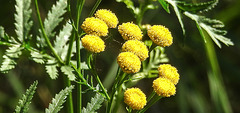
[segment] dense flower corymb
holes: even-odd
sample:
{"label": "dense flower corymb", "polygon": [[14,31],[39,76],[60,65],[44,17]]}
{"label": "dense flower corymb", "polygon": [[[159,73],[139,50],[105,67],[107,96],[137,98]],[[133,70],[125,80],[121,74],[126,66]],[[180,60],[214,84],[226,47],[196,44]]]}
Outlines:
{"label": "dense flower corymb", "polygon": [[123,52],[119,54],[117,58],[117,62],[123,71],[123,72],[130,73],[135,73],[139,71],[141,67],[141,62],[139,58],[133,53],[129,52]]}
{"label": "dense flower corymb", "polygon": [[138,40],[129,40],[125,42],[122,47],[122,51],[127,52],[131,52],[138,56],[142,62],[143,61],[147,58],[148,58],[148,50],[146,45],[142,42]]}
{"label": "dense flower corymb", "polygon": [[124,93],[124,102],[133,109],[135,110],[139,110],[143,108],[146,104],[147,100],[146,102],[146,97],[144,93],[138,88],[129,88],[131,89],[127,89]]}
{"label": "dense flower corymb", "polygon": [[89,17],[88,19],[87,17],[81,26],[82,29],[88,34],[100,36],[107,36],[108,32],[108,27],[105,22],[97,18],[93,17]]}
{"label": "dense flower corymb", "polygon": [[98,53],[104,51],[105,47],[105,43],[104,42],[100,37],[92,35],[86,35],[82,38],[81,39],[83,47],[90,51],[94,53]]}
{"label": "dense flower corymb", "polygon": [[156,93],[160,96],[165,97],[169,97],[175,94],[176,92],[176,88],[174,84],[168,79],[166,78],[161,77],[157,78],[157,79],[153,81],[153,88]]}
{"label": "dense flower corymb", "polygon": [[107,24],[109,28],[116,28],[116,27],[118,23],[118,19],[114,13],[113,13],[109,10],[104,9],[100,9],[95,13],[95,17],[98,18],[103,21]]}
{"label": "dense flower corymb", "polygon": [[173,38],[170,31],[165,27],[161,25],[155,25],[153,26],[147,31],[148,35],[153,42],[158,45],[162,47],[169,46],[173,43]]}
{"label": "dense flower corymb", "polygon": [[163,64],[159,66],[158,69],[159,75],[160,77],[164,77],[170,80],[176,85],[178,83],[179,79],[179,74],[177,69],[169,64]]}
{"label": "dense flower corymb", "polygon": [[121,35],[122,35],[123,39],[128,40],[142,40],[142,35],[143,37],[141,29],[136,25],[131,22],[126,22],[128,23],[123,23],[123,24],[118,26],[118,30]]}

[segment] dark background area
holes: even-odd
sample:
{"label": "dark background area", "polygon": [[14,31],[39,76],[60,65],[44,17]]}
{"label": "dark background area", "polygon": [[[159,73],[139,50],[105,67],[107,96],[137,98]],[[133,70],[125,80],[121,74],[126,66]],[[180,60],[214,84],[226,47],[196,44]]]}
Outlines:
{"label": "dark background area", "polygon": [[[158,9],[146,11],[143,20],[143,24],[148,24],[152,25],[159,24],[163,25],[169,28],[174,38],[174,42],[172,46],[166,48],[166,52],[171,64],[178,68],[181,77],[180,82],[177,86],[177,92],[175,96],[162,99],[147,111],[149,113],[201,113],[201,111],[196,111],[195,106],[202,106],[202,108],[211,113],[213,105],[212,105],[207,74],[208,65],[203,41],[196,27],[194,22],[185,16],[182,17],[186,28],[186,37],[183,36],[180,25],[174,12],[171,7],[171,13],[169,14],[160,7]],[[62,75],[59,75],[58,79],[52,80],[45,71],[44,66],[36,63],[28,59],[29,53],[25,53],[18,61],[18,64],[15,69],[6,74],[0,74],[0,113],[6,113],[13,112],[18,101],[18,100],[34,80],[38,80],[39,84],[35,95],[33,99],[29,113],[42,113],[49,103],[54,95],[64,88],[62,81]],[[215,48],[225,86],[232,109],[234,113],[240,113],[240,96],[239,98],[240,90],[239,91],[240,83],[240,28],[240,0],[220,0],[217,6],[212,10],[203,14],[210,18],[215,18],[222,21],[225,25],[225,28],[228,32],[226,36],[234,42],[234,46],[226,46],[222,43],[222,48],[218,48],[215,44]],[[102,53],[98,56],[97,68],[102,80],[105,78],[106,74],[111,68],[120,50],[121,45],[123,41],[115,28],[110,30],[110,35],[114,36],[114,41],[107,43],[106,51]],[[15,32],[14,19],[15,7],[14,9],[15,1],[13,0],[0,0],[0,26],[4,27],[9,36],[16,36]],[[100,8],[109,9],[117,15],[120,24],[124,22],[135,21],[134,17],[125,6],[125,4],[116,2],[115,0],[103,0],[99,7]],[[56,1],[54,0],[39,0],[39,6],[42,18],[46,16],[48,11]],[[139,87],[148,95],[149,90],[151,87],[153,79],[143,79],[136,85]],[[87,16],[91,10],[96,0],[86,0],[83,11],[80,24]],[[34,37],[38,34],[38,25],[33,2],[32,4],[33,13],[32,17],[34,24],[31,32]],[[0,61],[2,62],[2,57],[7,47],[0,45]],[[119,113],[123,113],[126,105],[122,102],[122,107],[120,107]],[[90,96],[83,93],[84,97],[84,102],[89,100]],[[65,109],[60,111],[64,113]]]}

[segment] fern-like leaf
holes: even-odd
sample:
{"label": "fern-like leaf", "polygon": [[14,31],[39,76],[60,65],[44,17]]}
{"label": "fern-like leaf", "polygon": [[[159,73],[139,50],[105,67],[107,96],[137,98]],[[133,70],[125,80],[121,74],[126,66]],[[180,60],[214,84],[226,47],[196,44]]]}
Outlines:
{"label": "fern-like leaf", "polygon": [[27,113],[27,112],[29,108],[29,106],[33,97],[34,94],[37,87],[38,81],[35,81],[29,88],[28,90],[27,88],[25,95],[23,95],[21,99],[19,101],[17,107],[16,105],[15,113]]}
{"label": "fern-like leaf", "polygon": [[182,17],[177,5],[178,1],[172,0],[164,0],[167,2],[171,5],[172,5],[173,8],[175,12],[180,24],[182,29],[183,35],[185,35],[185,30],[184,25],[182,19]]}
{"label": "fern-like leaf", "polygon": [[32,11],[30,8],[31,4],[31,0],[16,0],[16,4],[15,6],[16,10],[16,14],[14,15],[16,23],[15,23],[17,38],[20,42],[23,42],[24,39],[28,38],[28,34],[33,23],[30,19]]}
{"label": "fern-like leaf", "polygon": [[[48,12],[47,17],[44,22],[44,26],[45,32],[47,36],[47,37],[52,38],[54,35],[55,37],[55,32],[53,31],[56,27],[63,19],[62,15],[65,14],[66,10],[65,10],[67,6],[67,0],[60,0],[56,2],[56,5],[53,5],[50,11]],[[41,30],[39,30],[39,31],[41,35],[37,37],[38,42],[39,42],[38,46],[46,46],[46,44],[41,32]]]}
{"label": "fern-like leaf", "polygon": [[134,5],[133,1],[131,0],[116,0],[117,2],[121,2],[125,3],[126,7],[129,9],[130,9],[131,12],[135,15],[139,14],[140,12],[138,7],[137,9]]}
{"label": "fern-like leaf", "polygon": [[22,53],[22,49],[24,48],[19,45],[14,45],[11,47],[8,48],[10,49],[7,49],[4,56],[3,57],[4,59],[1,66],[0,71],[4,73],[6,73],[10,70],[14,68],[15,68],[15,66],[17,63],[15,61],[16,58],[20,58],[19,57]]}
{"label": "fern-like leaf", "polygon": [[104,99],[104,97],[100,94],[96,93],[96,95],[92,98],[90,103],[87,104],[86,108],[84,108],[82,109],[82,113],[97,113],[95,111],[99,109],[100,108],[102,103],[103,103]]}
{"label": "fern-like leaf", "polygon": [[51,105],[50,103],[49,108],[45,109],[45,113],[57,113],[63,108],[62,104],[66,101],[67,95],[73,91],[71,90],[75,87],[72,85],[68,87],[67,87],[63,90],[62,90],[57,94],[55,96],[52,100]]}
{"label": "fern-like leaf", "polygon": [[74,81],[76,78],[74,73],[73,75],[73,71],[75,71],[69,66],[63,66],[62,65],[61,70],[64,74],[68,76],[69,80]]}
{"label": "fern-like leaf", "polygon": [[55,50],[58,54],[63,59],[66,57],[67,53],[68,46],[67,43],[69,40],[70,35],[71,37],[72,26],[68,23],[66,23],[66,24],[60,32],[58,36],[56,37],[56,41],[54,43],[55,46],[54,47]]}
{"label": "fern-like leaf", "polygon": [[207,32],[212,39],[217,45],[220,49],[221,48],[221,44],[218,42],[220,41],[226,45],[228,46],[229,45],[234,45],[232,41],[224,36],[227,32],[226,31],[221,29],[221,28],[225,26],[224,25],[221,21],[214,19],[210,19],[203,16],[201,16],[187,12],[184,12],[184,14],[196,22],[198,28],[201,34],[201,35],[204,39],[205,40],[202,30],[203,29]]}
{"label": "fern-like leaf", "polygon": [[164,0],[158,0],[158,1],[166,12],[170,13],[169,6],[169,4]]}
{"label": "fern-like leaf", "polygon": [[181,10],[186,11],[193,13],[197,13],[200,12],[200,13],[209,11],[210,10],[216,6],[218,2],[218,0],[213,0],[211,1],[199,3],[187,3],[183,1],[179,1],[177,4],[177,5]]}
{"label": "fern-like leaf", "polygon": [[45,65],[46,71],[50,76],[51,79],[56,79],[58,76],[57,63],[58,62],[53,59],[49,59],[47,62],[47,63],[46,67]]}

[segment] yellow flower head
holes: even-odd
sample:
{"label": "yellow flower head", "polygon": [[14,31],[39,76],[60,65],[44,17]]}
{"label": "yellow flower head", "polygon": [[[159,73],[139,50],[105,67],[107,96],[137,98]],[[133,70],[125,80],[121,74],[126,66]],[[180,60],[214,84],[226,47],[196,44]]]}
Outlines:
{"label": "yellow flower head", "polygon": [[128,22],[127,23],[123,23],[123,24],[118,26],[118,30],[121,35],[122,35],[123,39],[128,40],[135,40],[133,39],[138,40],[142,40],[142,35],[143,37],[141,29],[136,25],[131,22],[132,23]]}
{"label": "yellow flower head", "polygon": [[109,28],[116,28],[116,27],[118,23],[118,19],[114,13],[113,13],[109,10],[104,9],[100,9],[95,13],[95,17],[98,18],[103,21],[107,24]]}
{"label": "yellow flower head", "polygon": [[143,61],[147,58],[149,57],[148,54],[148,50],[146,45],[142,42],[138,40],[129,40],[125,42],[122,47],[122,51],[125,52],[131,52],[138,56],[139,57],[141,61]]}
{"label": "yellow flower head", "polygon": [[147,33],[148,31],[148,35],[153,42],[158,45],[162,47],[169,46],[173,43],[173,38],[170,31],[168,30],[169,29],[161,25],[155,25],[153,26],[149,29],[148,29]]}
{"label": "yellow flower head", "polygon": [[123,52],[119,54],[117,58],[117,62],[123,71],[123,72],[130,73],[135,73],[139,71],[141,67],[141,62],[139,58],[133,53],[129,52]]}
{"label": "yellow flower head", "polygon": [[177,84],[179,80],[179,76],[181,75],[178,74],[178,70],[174,67],[169,64],[163,64],[158,67],[159,76],[162,77],[166,78],[170,80],[176,85]]}
{"label": "yellow flower head", "polygon": [[105,47],[104,41],[99,37],[94,35],[86,35],[82,38],[81,39],[83,47],[90,51],[94,53],[98,53],[104,51]]}
{"label": "yellow flower head", "polygon": [[108,32],[108,27],[105,22],[97,18],[93,17],[89,17],[88,19],[87,17],[81,26],[82,29],[88,34],[100,36],[107,36]]}
{"label": "yellow flower head", "polygon": [[146,97],[144,93],[138,88],[131,88],[127,89],[124,93],[124,102],[133,109],[135,110],[139,110],[143,108],[146,104],[147,100],[146,102]]}
{"label": "yellow flower head", "polygon": [[176,91],[176,87],[175,86],[169,79],[161,77],[157,78],[157,79],[153,81],[153,87],[155,92],[160,96],[165,97],[169,97],[173,95],[175,95]]}

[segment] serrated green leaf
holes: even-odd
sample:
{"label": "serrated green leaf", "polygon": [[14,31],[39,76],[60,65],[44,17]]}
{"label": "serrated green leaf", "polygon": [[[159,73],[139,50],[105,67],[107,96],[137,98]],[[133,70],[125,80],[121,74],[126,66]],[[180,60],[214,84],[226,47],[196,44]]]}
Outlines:
{"label": "serrated green leaf", "polygon": [[45,55],[40,54],[40,53],[35,51],[31,51],[31,53],[30,53],[33,60],[37,63],[44,64],[45,63],[44,56]]}
{"label": "serrated green leaf", "polygon": [[15,109],[15,113],[27,113],[29,108],[29,106],[33,97],[34,94],[37,87],[38,81],[36,81],[29,87],[30,88],[26,90],[26,92],[19,101],[18,104]]}
{"label": "serrated green leaf", "polygon": [[46,67],[45,65],[46,71],[50,76],[51,79],[56,79],[58,76],[57,63],[55,62],[58,62],[53,59],[49,59],[47,62],[47,63]]}
{"label": "serrated green leaf", "polygon": [[169,6],[169,4],[164,0],[158,0],[158,1],[167,13],[170,13]]}
{"label": "serrated green leaf", "polygon": [[14,14],[15,20],[16,23],[15,23],[17,38],[19,41],[23,42],[23,40],[28,38],[29,33],[30,29],[31,28],[33,23],[32,20],[30,20],[31,15],[32,11],[30,8],[31,4],[31,0],[16,0],[16,6],[15,4],[16,11],[15,16]]}
{"label": "serrated green leaf", "polygon": [[15,66],[17,63],[15,61],[16,58],[20,58],[19,57],[22,53],[22,49],[24,48],[19,45],[13,45],[12,47],[8,47],[10,48],[6,50],[5,55],[3,55],[4,60],[3,60],[0,70],[1,72],[6,73],[10,70],[14,68],[15,68]]}
{"label": "serrated green leaf", "polygon": [[75,87],[72,85],[68,87],[67,87],[63,90],[62,90],[57,94],[55,96],[52,100],[52,101],[48,108],[45,109],[45,113],[57,113],[63,108],[62,104],[66,101],[67,95],[73,91],[71,90]]}
{"label": "serrated green leaf", "polygon": [[82,109],[82,113],[96,113],[96,109],[97,111],[101,106],[102,102],[103,104],[104,98],[101,94],[96,93],[96,95],[92,98],[90,103],[87,104],[86,108],[84,108]]}
{"label": "serrated green leaf", "polygon": [[182,29],[183,35],[185,35],[185,30],[184,25],[182,21],[182,17],[180,12],[177,6],[177,3],[179,2],[172,0],[164,0],[167,2],[171,5],[172,5],[173,8],[175,12],[180,24]]}
{"label": "serrated green leaf", "polygon": [[181,10],[190,12],[192,13],[205,12],[212,9],[213,8],[217,5],[218,1],[219,0],[211,0],[213,1],[209,1],[200,3],[187,3],[183,1],[179,1],[177,4],[177,5]]}
{"label": "serrated green leaf", "polygon": [[198,16],[200,15],[193,14],[189,12],[184,12],[184,14],[196,22],[198,28],[202,37],[204,38],[204,34],[202,33],[202,29],[204,29],[209,35],[212,39],[217,45],[220,49],[221,48],[221,44],[218,42],[220,41],[226,45],[228,46],[229,45],[234,45],[232,41],[229,39],[223,36],[224,35],[226,34],[226,31],[221,29],[218,29],[224,27],[224,25],[221,21],[214,19],[210,19],[203,16]]}
{"label": "serrated green leaf", "polygon": [[62,60],[63,59],[66,57],[68,49],[68,45],[67,43],[69,40],[70,35],[71,37],[72,26],[67,22],[66,24],[60,32],[58,36],[57,36],[55,41],[54,44],[55,45],[54,48],[58,55],[61,56]]}
{"label": "serrated green leaf", "polygon": [[[57,1],[55,5],[54,4],[49,12],[48,11],[47,17],[44,22],[44,26],[45,32],[47,36],[47,37],[51,38],[56,35],[55,34],[54,30],[59,24],[63,19],[62,15],[66,13],[67,1],[68,0],[61,0]],[[41,32],[41,30],[39,30],[40,34],[41,35],[37,37],[38,42],[39,42],[38,46],[44,46],[42,47],[46,46],[46,44]]]}
{"label": "serrated green leaf", "polygon": [[64,74],[68,76],[69,80],[74,81],[76,78],[74,73],[73,72],[74,70],[69,66],[63,66],[62,65],[61,70]]}

